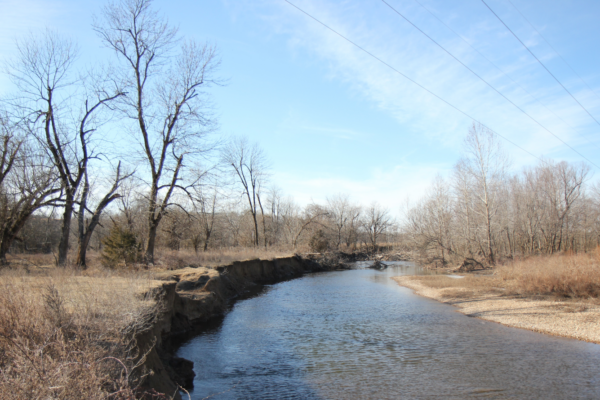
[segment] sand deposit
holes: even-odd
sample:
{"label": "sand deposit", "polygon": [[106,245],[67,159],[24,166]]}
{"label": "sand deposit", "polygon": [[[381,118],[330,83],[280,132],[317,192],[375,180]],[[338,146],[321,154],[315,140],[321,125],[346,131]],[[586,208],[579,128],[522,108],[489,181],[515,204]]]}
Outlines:
{"label": "sand deposit", "polygon": [[[507,326],[527,329],[542,333],[566,337],[600,344],[600,307],[594,300],[572,300],[552,298],[539,298],[525,297],[506,293],[504,288],[491,286],[487,288],[482,286],[470,287],[467,279],[453,279],[449,277],[436,277],[434,282],[430,276],[401,276],[392,278],[402,286],[413,289],[417,294],[437,300],[457,307],[458,311],[469,316],[500,323]],[[447,280],[448,284],[444,288],[443,279]],[[465,281],[464,288],[457,282]]]}

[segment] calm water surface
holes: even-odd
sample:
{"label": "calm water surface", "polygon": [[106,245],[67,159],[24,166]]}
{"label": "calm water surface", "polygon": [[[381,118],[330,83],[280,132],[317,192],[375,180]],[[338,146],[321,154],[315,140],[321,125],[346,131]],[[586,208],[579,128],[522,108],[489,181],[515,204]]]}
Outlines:
{"label": "calm water surface", "polygon": [[213,395],[212,399],[402,399],[523,398],[600,399],[600,345],[548,336],[467,317],[450,306],[412,294],[410,290],[399,286],[389,277],[420,272],[408,263],[398,263],[384,272],[365,269],[314,274],[266,287],[255,297],[237,302],[223,320],[182,345],[177,354],[195,362],[196,378],[192,399],[200,399]]}

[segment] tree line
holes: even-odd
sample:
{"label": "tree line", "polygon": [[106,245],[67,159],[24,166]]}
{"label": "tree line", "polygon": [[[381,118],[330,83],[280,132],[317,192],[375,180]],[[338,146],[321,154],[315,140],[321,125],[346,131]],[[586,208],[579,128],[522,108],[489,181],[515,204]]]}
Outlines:
{"label": "tree line", "polygon": [[504,258],[571,251],[576,252],[590,251],[600,245],[600,206],[599,202],[600,186],[589,184],[590,167],[584,163],[555,162],[548,159],[541,159],[534,167],[527,167],[517,172],[510,172],[510,161],[494,133],[480,125],[474,123],[465,140],[465,155],[454,166],[451,176],[447,179],[437,178],[426,195],[415,205],[407,210],[403,228],[404,238],[430,262],[445,264],[458,259],[473,258],[484,260],[492,264]]}
{"label": "tree line", "polygon": [[106,5],[94,19],[92,28],[112,55],[108,65],[83,69],[78,66],[79,49],[74,42],[50,30],[18,39],[16,56],[4,61],[4,70],[17,90],[0,96],[0,263],[5,263],[8,251],[55,251],[58,266],[72,263],[85,268],[87,249],[100,250],[112,226],[134,236],[141,263],[154,264],[156,247],[199,250],[240,246],[287,249],[310,248],[316,251],[365,247],[376,249],[380,243],[393,243],[418,250],[426,260],[445,263],[462,258],[477,258],[493,263],[507,256],[586,251],[600,245],[598,202],[600,187],[589,184],[590,168],[585,164],[544,160],[515,174],[494,133],[475,123],[465,140],[465,156],[456,164],[449,178],[437,178],[425,197],[408,209],[401,225],[392,218],[389,210],[375,203],[364,207],[352,202],[348,195],[333,196],[324,204],[311,204],[301,207],[269,182],[269,161],[260,146],[243,137],[221,139],[208,90],[223,83],[217,75],[220,62],[216,46],[184,38],[153,7],[152,0],[124,0]]}
{"label": "tree line", "polygon": [[152,0],[123,0],[107,4],[95,18],[92,27],[101,42],[112,54],[109,64],[85,69],[78,68],[79,47],[72,41],[50,30],[18,39],[16,56],[4,62],[4,71],[17,89],[0,97],[0,220],[0,263],[5,263],[8,251],[56,250],[57,265],[68,264],[69,250],[76,247],[74,264],[85,268],[87,248],[99,249],[111,226],[116,225],[134,235],[142,252],[141,261],[152,265],[157,245],[179,250],[182,246],[205,251],[212,246],[284,246],[294,248],[307,243],[317,230],[326,248],[354,247],[360,242],[374,247],[393,226],[389,211],[375,204],[362,210],[343,196],[334,197],[324,206],[314,204],[301,208],[268,184],[268,162],[261,149],[244,138],[219,140],[208,89],[222,83],[217,74],[220,61],[215,46],[182,37],[153,6]]}

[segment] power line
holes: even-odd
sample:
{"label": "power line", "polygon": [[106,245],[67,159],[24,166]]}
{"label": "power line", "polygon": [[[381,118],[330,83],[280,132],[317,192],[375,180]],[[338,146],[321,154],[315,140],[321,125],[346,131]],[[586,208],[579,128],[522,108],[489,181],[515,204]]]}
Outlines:
{"label": "power line", "polygon": [[599,169],[599,167],[586,157],[562,139],[547,128],[536,119],[502,93],[481,76],[455,56],[434,39],[392,6],[386,0],[380,0],[397,14],[425,36],[469,71],[506,100],[538,125],[556,138],[584,159]]}
{"label": "power line", "polygon": [[[413,0],[417,3],[431,15],[457,36],[476,52],[493,66],[528,95],[548,111],[570,128],[574,130],[576,129],[546,105],[541,102],[541,100],[531,93],[524,87],[496,64],[488,58],[476,48],[466,39],[436,15],[418,0]],[[598,145],[586,139],[587,143],[594,145],[596,148],[600,149]]]}
{"label": "power line", "polygon": [[579,102],[575,97],[556,77],[539,59],[525,44],[508,26],[493,10],[485,1],[486,0],[481,0],[483,3],[496,17],[511,33],[523,46],[554,79],[558,83],[575,101],[599,126],[600,122]]}
{"label": "power line", "polygon": [[576,71],[566,60],[551,44],[538,30],[525,16],[511,1],[512,0],[507,0],[511,5],[523,18],[548,45],[561,59],[571,70],[586,86],[593,93],[600,99],[600,95],[579,75]]}
{"label": "power line", "polygon": [[500,134],[481,122],[466,112],[460,109],[438,95],[417,82],[367,50],[340,33],[327,25],[318,19],[294,4],[287,0],[282,0],[284,1],[324,27],[337,35],[384,65],[422,89],[465,116],[481,125],[521,150],[533,157],[544,163],[547,163],[542,158],[538,157],[532,153],[515,143],[506,137]]}

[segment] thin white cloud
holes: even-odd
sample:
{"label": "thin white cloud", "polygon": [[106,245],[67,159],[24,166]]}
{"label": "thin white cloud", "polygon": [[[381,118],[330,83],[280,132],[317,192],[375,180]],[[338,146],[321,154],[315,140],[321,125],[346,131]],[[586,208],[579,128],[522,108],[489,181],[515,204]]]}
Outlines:
{"label": "thin white cloud", "polygon": [[[398,18],[394,19],[364,3],[349,1],[340,4],[328,1],[298,0],[297,4],[308,12],[409,76],[516,143],[538,156],[557,154],[570,157],[565,146],[474,76],[418,32]],[[432,142],[456,149],[470,123],[468,119],[311,19],[289,6],[272,3],[272,14],[265,17],[280,34],[288,35],[292,52],[306,52],[329,65],[330,76],[347,84],[350,90],[366,97],[391,114],[402,124],[411,125],[428,137]],[[579,138],[589,130],[591,119],[546,73],[502,27],[490,19],[474,24],[463,34],[486,53],[495,53],[493,60],[556,113],[569,122],[575,129],[566,125],[493,68],[484,69],[481,75],[537,120],[567,142],[579,143]],[[479,56],[457,38],[443,41],[451,52],[458,55],[468,63]],[[573,92],[579,98],[592,99],[588,89]],[[524,39],[535,48],[538,40],[532,36]],[[415,10],[397,5],[409,17]],[[545,60],[551,59],[553,54],[545,53],[537,56]],[[596,112],[599,104],[590,101],[591,112]],[[517,153],[521,152],[507,143],[507,148]]]}

